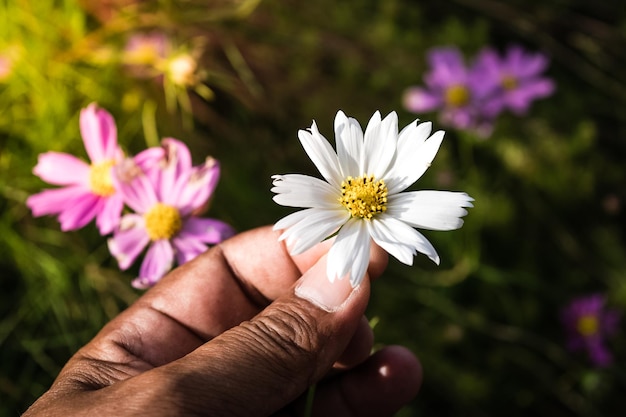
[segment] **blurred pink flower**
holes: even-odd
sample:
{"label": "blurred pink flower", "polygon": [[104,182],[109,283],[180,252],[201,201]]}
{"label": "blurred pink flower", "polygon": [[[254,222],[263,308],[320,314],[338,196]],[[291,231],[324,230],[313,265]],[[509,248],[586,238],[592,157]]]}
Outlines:
{"label": "blurred pink flower", "polygon": [[130,267],[143,250],[149,247],[140,267],[139,276],[132,282],[135,288],[147,288],[159,281],[172,267],[175,260],[179,265],[187,262],[206,250],[208,245],[218,243],[234,234],[233,229],[225,223],[214,219],[197,217],[197,212],[205,207],[215,188],[219,177],[219,163],[210,157],[203,165],[193,167],[189,150],[182,142],[171,138],[163,140],[161,148],[150,148],[115,168],[114,183],[128,205],[135,213],[124,215],[112,238],[108,242],[109,250],[117,260],[120,268],[124,270]]}
{"label": "blurred pink flower", "polygon": [[7,56],[0,54],[0,81],[2,81],[8,78],[11,73],[13,64],[12,59]]}
{"label": "blurred pink flower", "polygon": [[539,53],[527,53],[521,47],[513,46],[502,57],[492,48],[484,48],[468,66],[461,52],[455,47],[434,48],[427,55],[429,70],[424,76],[424,86],[412,86],[405,91],[403,99],[404,106],[408,111],[419,114],[438,110],[441,123],[462,130],[469,130],[480,136],[490,136],[497,116],[507,109],[518,115],[524,115],[534,100],[546,97],[553,93],[555,87],[553,81],[541,75],[548,65],[548,57]]}
{"label": "blurred pink flower", "polygon": [[88,155],[91,161],[90,165],[73,155],[57,152],[49,152],[40,154],[33,172],[43,180],[51,184],[65,187],[45,190],[28,198],[26,203],[31,210],[34,216],[57,215],[63,231],[79,229],[95,218],[97,226],[101,234],[108,234],[118,225],[123,207],[122,195],[118,194],[112,181],[111,170],[124,156],[117,142],[117,132],[114,120],[109,113],[93,103],[80,111],[80,131]]}
{"label": "blurred pink flower", "polygon": [[159,68],[169,53],[171,48],[170,42],[166,34],[156,31],[148,33],[137,33],[130,36],[125,46],[122,57],[124,63],[128,65],[131,72],[138,77],[149,77],[161,75],[162,71]]}
{"label": "blurred pink flower", "polygon": [[494,84],[494,91],[486,100],[482,109],[488,117],[495,117],[501,112],[508,109],[517,115],[524,115],[534,100],[547,97],[553,93],[555,89],[554,81],[541,75],[549,63],[547,56],[540,53],[528,53],[518,46],[511,46],[502,57],[491,48],[486,48],[480,52],[475,62],[476,70],[483,74],[485,78]]}
{"label": "blurred pink flower", "polygon": [[482,119],[481,107],[482,101],[486,95],[490,93],[490,85],[482,74],[478,72],[472,67],[467,66],[460,51],[454,47],[433,48],[428,54],[427,58],[430,68],[424,76],[425,87],[412,87],[406,90],[404,97],[404,107],[414,113],[423,113],[438,110],[443,124],[460,129],[481,130],[489,130],[490,121]]}
{"label": "blurred pink flower", "polygon": [[605,308],[605,297],[600,294],[593,294],[587,296],[576,298],[561,311],[561,320],[567,336],[567,347],[572,351],[587,351],[591,361],[595,366],[604,367],[610,365],[614,357],[605,345],[606,339],[616,333],[620,320],[620,315],[618,311]]}

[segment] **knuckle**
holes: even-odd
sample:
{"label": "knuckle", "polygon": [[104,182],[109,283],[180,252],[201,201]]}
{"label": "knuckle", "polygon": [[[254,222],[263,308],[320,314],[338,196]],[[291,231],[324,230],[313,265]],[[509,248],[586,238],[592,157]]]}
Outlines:
{"label": "knuckle", "polygon": [[255,343],[262,359],[268,361],[268,366],[278,375],[290,380],[296,373],[300,378],[304,377],[309,381],[315,377],[315,366],[319,350],[327,336],[321,331],[314,316],[303,307],[290,305],[284,308],[275,308],[267,310],[264,314],[244,324],[252,343]]}

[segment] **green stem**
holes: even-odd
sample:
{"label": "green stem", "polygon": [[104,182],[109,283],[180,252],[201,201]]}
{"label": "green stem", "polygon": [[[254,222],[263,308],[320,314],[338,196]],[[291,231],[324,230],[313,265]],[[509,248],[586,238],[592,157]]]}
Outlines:
{"label": "green stem", "polygon": [[315,393],[316,388],[316,384],[313,384],[308,388],[306,401],[305,408],[305,412],[304,417],[310,417],[312,416],[313,408],[313,404]]}

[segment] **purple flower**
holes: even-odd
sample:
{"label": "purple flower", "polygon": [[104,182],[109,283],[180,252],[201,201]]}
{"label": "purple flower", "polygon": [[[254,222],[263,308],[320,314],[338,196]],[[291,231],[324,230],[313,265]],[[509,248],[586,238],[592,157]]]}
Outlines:
{"label": "purple flower", "polygon": [[486,48],[478,55],[475,65],[476,71],[482,73],[484,77],[495,82],[496,89],[486,100],[482,109],[487,117],[494,117],[504,110],[509,110],[518,115],[524,115],[528,110],[532,101],[549,96],[554,92],[555,86],[553,81],[540,75],[548,66],[548,59],[545,55],[538,53],[528,53],[518,46],[512,46],[506,52],[504,56],[500,56],[497,52],[490,48]]}
{"label": "purple flower", "polygon": [[61,188],[45,190],[28,198],[26,203],[35,217],[57,213],[63,231],[79,229],[95,218],[100,233],[104,235],[112,232],[119,222],[124,201],[112,182],[111,168],[124,158],[117,142],[117,134],[115,122],[109,113],[92,103],[80,112],[80,130],[91,165],[72,155],[56,152],[49,152],[39,155],[38,163],[32,172],[50,184],[65,186]]}
{"label": "purple flower", "polygon": [[206,250],[208,244],[216,244],[235,233],[230,226],[218,220],[197,217],[198,212],[205,207],[216,186],[219,176],[219,163],[210,157],[202,165],[193,167],[189,150],[183,143],[174,139],[164,139],[161,148],[151,148],[126,161],[115,169],[114,182],[127,204],[135,213],[124,215],[112,238],[108,242],[109,249],[122,270],[128,269],[142,251],[148,247],[140,268],[139,276],[132,282],[135,288],[146,288],[153,285],[172,268],[175,259],[179,265],[187,262]]}
{"label": "purple flower", "polygon": [[592,363],[597,366],[602,367],[610,365],[613,360],[612,354],[605,345],[605,340],[616,332],[620,321],[620,313],[615,310],[610,310],[605,307],[605,297],[599,293],[575,299],[561,311],[561,318],[567,337],[566,347],[572,351],[586,351]]}
{"label": "purple flower", "polygon": [[490,93],[494,86],[491,81],[473,68],[468,68],[460,51],[456,48],[448,47],[432,49],[429,53],[427,59],[431,69],[424,77],[425,87],[411,87],[404,94],[404,105],[407,110],[418,113],[440,110],[441,123],[460,129],[479,129],[490,126],[490,121],[482,118],[481,107],[484,97]]}

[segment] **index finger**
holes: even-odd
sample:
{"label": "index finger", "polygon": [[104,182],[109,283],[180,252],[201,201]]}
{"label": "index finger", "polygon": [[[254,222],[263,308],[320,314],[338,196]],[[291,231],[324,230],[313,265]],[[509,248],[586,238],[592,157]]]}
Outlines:
{"label": "index finger", "polygon": [[[127,310],[107,325],[91,345],[100,353],[108,350],[102,348],[102,344],[123,344],[125,350],[154,366],[162,365],[183,356],[214,337],[256,315],[280,295],[293,290],[293,284],[314,264],[327,252],[332,242],[327,240],[301,255],[292,257],[278,238],[280,234],[268,226],[242,233],[212,248],[205,253],[171,272]],[[370,276],[377,277],[386,266],[387,256],[382,250],[372,245]],[[101,358],[116,362],[115,358]]]}

